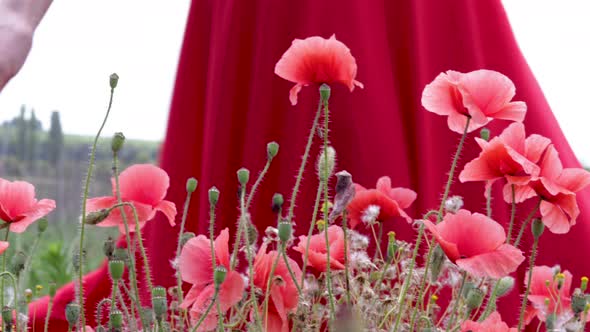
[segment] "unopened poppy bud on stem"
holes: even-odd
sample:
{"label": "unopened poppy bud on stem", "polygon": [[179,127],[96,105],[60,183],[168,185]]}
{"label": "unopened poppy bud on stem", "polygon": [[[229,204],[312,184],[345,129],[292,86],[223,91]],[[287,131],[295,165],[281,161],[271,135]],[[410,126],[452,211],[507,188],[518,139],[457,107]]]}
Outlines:
{"label": "unopened poppy bud on stem", "polygon": [[220,191],[214,186],[210,188],[208,192],[208,196],[210,205],[214,207],[215,206],[217,205],[219,199]]}
{"label": "unopened poppy bud on stem", "polygon": [[318,176],[321,181],[326,181],[333,174],[335,166],[336,153],[334,147],[328,146],[326,150],[322,149],[318,158],[317,163],[317,168]]}
{"label": "unopened poppy bud on stem", "polygon": [[119,77],[116,73],[112,73],[109,78],[109,82],[111,89],[115,89],[118,83]]}
{"label": "unopened poppy bud on stem", "polygon": [[544,230],[544,225],[541,219],[536,218],[536,219],[533,220],[531,227],[532,232],[533,236],[537,239],[541,236]]}
{"label": "unopened poppy bud on stem", "polygon": [[283,195],[279,193],[275,193],[273,196],[272,201],[272,211],[276,213],[278,213],[282,208],[283,203],[284,205],[284,199]]}
{"label": "unopened poppy bud on stem", "polygon": [[322,103],[324,103],[328,102],[329,99],[331,94],[331,90],[330,86],[324,83],[325,84],[320,85],[319,90],[320,95],[322,100]]}
{"label": "unopened poppy bud on stem", "polygon": [[118,329],[122,327],[123,323],[123,317],[122,312],[116,310],[111,313],[110,312],[109,321],[111,328]]}
{"label": "unopened poppy bud on stem", "polygon": [[466,303],[469,310],[473,310],[479,307],[483,302],[484,297],[485,295],[480,289],[476,288],[472,288],[468,293],[466,299]]}
{"label": "unopened poppy bud on stem", "polygon": [[248,183],[250,174],[250,172],[248,169],[244,168],[240,168],[237,172],[237,175],[239,183],[243,186],[244,186]]}
{"label": "unopened poppy bud on stem", "polygon": [[48,221],[46,218],[42,218],[37,221],[37,225],[39,233],[42,233],[47,229],[48,225]]}
{"label": "unopened poppy bud on stem", "polygon": [[188,179],[186,183],[186,190],[188,193],[192,193],[196,190],[198,183],[198,181],[193,177],[192,177]]}
{"label": "unopened poppy bud on stem", "polygon": [[100,210],[91,212],[87,214],[85,219],[85,223],[91,225],[95,225],[105,220],[109,215],[111,211],[108,209],[102,209]]}
{"label": "unopened poppy bud on stem", "polygon": [[497,288],[496,291],[496,295],[497,297],[501,297],[507,294],[513,289],[515,281],[514,278],[510,277],[509,275],[498,280]]}
{"label": "unopened poppy bud on stem", "polygon": [[113,137],[111,141],[111,150],[115,153],[116,153],[121,150],[121,149],[123,146],[125,141],[125,137],[123,133],[121,132],[116,132]]}
{"label": "unopened poppy bud on stem", "polygon": [[247,225],[247,236],[246,240],[248,241],[247,245],[254,245],[257,243],[259,234],[257,228],[250,222],[248,222]]}
{"label": "unopened poppy bud on stem", "polygon": [[164,297],[164,299],[167,295],[167,292],[165,288],[161,286],[157,286],[152,289],[152,297]]}
{"label": "unopened poppy bud on stem", "polygon": [[271,160],[278,154],[279,149],[279,145],[278,143],[273,141],[267,144],[267,157],[270,161]]}
{"label": "unopened poppy bud on stem", "polygon": [[480,138],[486,141],[489,141],[490,135],[490,131],[489,129],[484,127],[480,131]]}
{"label": "unopened poppy bud on stem", "polygon": [[65,311],[66,319],[68,322],[70,326],[75,326],[78,321],[80,312],[80,306],[76,303],[70,303],[66,305]]}
{"label": "unopened poppy bud on stem", "polygon": [[218,265],[220,266],[217,266],[214,272],[214,284],[216,288],[219,288],[220,286],[225,280],[227,273],[227,269],[222,265]]}
{"label": "unopened poppy bud on stem", "polygon": [[291,239],[292,233],[292,226],[290,222],[286,221],[280,221],[278,227],[278,232],[279,238],[283,244],[284,243],[285,243]]}
{"label": "unopened poppy bud on stem", "polygon": [[179,240],[182,248],[191,238],[192,238],[196,236],[195,233],[191,232],[186,232],[182,234]]}
{"label": "unopened poppy bud on stem", "polygon": [[121,260],[111,260],[109,263],[109,273],[112,279],[115,280],[119,280],[122,278],[124,271],[125,263]]}

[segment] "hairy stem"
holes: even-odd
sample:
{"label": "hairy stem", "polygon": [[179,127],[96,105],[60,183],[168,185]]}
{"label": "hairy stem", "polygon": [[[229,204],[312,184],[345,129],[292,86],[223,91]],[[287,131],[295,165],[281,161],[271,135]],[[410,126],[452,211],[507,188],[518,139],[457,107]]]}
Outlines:
{"label": "hairy stem", "polygon": [[520,313],[517,331],[521,331],[527,302],[528,300],[528,296],[530,292],[532,277],[533,272],[533,268],[535,263],[537,252],[538,247],[539,237],[535,237],[529,263],[528,279],[527,283],[527,287],[521,304]]}

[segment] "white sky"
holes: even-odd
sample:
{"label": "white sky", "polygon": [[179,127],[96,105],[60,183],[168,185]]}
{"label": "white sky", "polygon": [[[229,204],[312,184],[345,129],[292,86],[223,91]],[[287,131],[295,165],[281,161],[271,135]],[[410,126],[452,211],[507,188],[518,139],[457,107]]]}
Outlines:
{"label": "white sky", "polygon": [[[127,137],[155,140],[161,140],[165,132],[168,109],[190,0],[159,1],[121,0],[82,1],[76,0],[60,0],[54,2],[36,34],[33,49],[22,71],[0,94],[0,122],[14,117],[23,103],[35,108],[37,115],[47,127],[52,109],[62,112],[62,126],[67,133],[91,134],[96,131],[104,114],[108,96],[108,75],[115,71],[122,77],[116,92],[113,113],[103,134],[110,135],[116,131],[123,131]],[[503,0],[519,43],[565,133],[581,161],[590,164],[590,106],[586,100],[590,92],[590,1],[514,0]]]}

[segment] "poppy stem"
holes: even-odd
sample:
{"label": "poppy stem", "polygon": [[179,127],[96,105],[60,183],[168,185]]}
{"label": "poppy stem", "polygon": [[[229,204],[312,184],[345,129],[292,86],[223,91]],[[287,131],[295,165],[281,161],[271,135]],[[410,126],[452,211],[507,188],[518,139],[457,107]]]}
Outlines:
{"label": "poppy stem", "polygon": [[532,279],[533,269],[537,253],[539,238],[539,236],[534,236],[534,241],[530,258],[529,264],[529,268],[527,286],[524,296],[522,300],[519,319],[517,331],[521,331],[524,318],[525,311],[529,293],[530,293],[531,283]]}
{"label": "poppy stem", "polygon": [[296,287],[298,292],[299,298],[301,298],[303,293],[302,294],[302,289],[297,282],[297,279],[289,263],[285,248],[284,249],[284,245],[281,251],[282,251],[283,258],[288,271],[294,284]]}
{"label": "poppy stem", "polygon": [[[342,225],[344,236],[344,260],[345,272],[346,292],[346,296],[347,304],[350,304],[351,300],[350,289],[349,268],[348,249],[348,241],[347,218],[347,213],[345,209],[342,213]],[[385,273],[386,268],[383,272]]]}
{"label": "poppy stem", "polygon": [[[0,283],[0,308],[4,308],[4,295],[5,295],[4,291],[5,287],[4,279],[2,276]],[[6,265],[7,253],[5,252],[2,256],[2,273],[6,271]],[[6,230],[4,238],[4,242],[8,242],[9,232],[9,228],[6,228]],[[1,326],[3,331],[5,327],[4,325],[4,321],[2,321]],[[19,292],[18,291],[15,287],[15,292]],[[4,224],[8,225],[8,222]]]}
{"label": "poppy stem", "polygon": [[[266,288],[263,307],[264,307],[263,316],[264,322],[264,327],[268,327],[268,307],[270,292],[270,290],[273,279],[274,274],[280,258],[283,246],[282,242],[279,244],[280,248],[280,252],[277,252],[275,259],[271,268],[267,283]],[[293,282],[297,283],[297,281]]]}
{"label": "poppy stem", "polygon": [[44,332],[48,332],[49,322],[51,316],[53,305],[54,300],[54,296],[49,296],[49,301],[48,303],[46,316],[44,326]]}
{"label": "poppy stem", "polygon": [[260,173],[252,187],[248,196],[246,204],[246,211],[247,209],[248,211],[257,190],[257,189],[261,183],[269,169],[273,158],[268,158],[266,163],[263,169]]}
{"label": "poppy stem", "polygon": [[[217,266],[215,249],[214,238],[214,228],[216,216],[215,211],[216,204],[212,204],[210,201],[209,217],[210,221],[209,226],[210,246],[211,250],[212,264],[213,278],[215,277],[215,273]],[[219,299],[215,302],[217,303],[216,307],[218,316],[218,330],[223,331],[224,322],[223,315],[220,305]],[[182,294],[182,289],[181,292]]]}
{"label": "poppy stem", "polygon": [[219,291],[219,287],[215,287],[215,291],[213,296],[209,305],[205,311],[201,316],[199,320],[196,325],[195,325],[191,331],[192,332],[196,332],[206,317],[207,317],[213,306],[216,302],[218,297]]}
{"label": "poppy stem", "polygon": [[[491,184],[487,190],[486,205],[486,214],[488,218],[492,218],[492,210],[491,206],[492,200],[492,187]],[[514,185],[512,185],[513,195],[513,205],[514,203]],[[513,207],[514,209],[514,204]],[[508,240],[509,242],[509,237]]]}
{"label": "poppy stem", "polygon": [[89,191],[90,181],[94,164],[98,140],[109,116],[112,106],[115,87],[116,85],[111,84],[110,95],[109,101],[106,113],[102,123],[95,137],[90,154],[89,164],[85,181],[82,201],[80,233],[79,239],[78,266],[78,303],[80,307],[80,323],[83,332],[85,332],[86,321],[85,320],[84,292],[83,283],[83,270],[84,240],[86,220],[86,210]]}
{"label": "poppy stem", "polygon": [[463,270],[461,284],[452,310],[450,313],[449,322],[446,331],[448,332],[454,324],[456,314],[458,314],[459,309],[459,305],[461,301],[462,296],[467,277],[467,272]]}
{"label": "poppy stem", "polygon": [[[18,292],[19,294],[17,287],[18,283],[16,277],[11,273],[2,269],[4,270],[0,275],[2,282],[4,281],[5,277],[9,277],[11,279],[15,294],[14,297],[15,309],[16,313],[15,318],[16,331],[18,332],[19,328],[19,314],[17,310],[18,298]],[[2,310],[4,310],[4,306],[3,305]],[[2,287],[2,290],[4,290],[4,287]],[[4,326],[2,330],[3,332],[4,330]],[[2,296],[4,295],[2,291]],[[10,331],[10,329],[7,330]],[[5,254],[4,257],[6,256]]]}
{"label": "poppy stem", "polygon": [[496,283],[490,296],[486,305],[486,307],[479,319],[480,322],[484,321],[491,313],[494,308],[495,308],[496,304],[497,297],[497,293],[499,286],[499,281],[496,281]]}
{"label": "poppy stem", "polygon": [[[506,240],[506,244],[510,244],[511,240],[513,227],[515,219],[516,208],[515,195],[515,185],[511,183],[511,213],[509,225]],[[491,197],[491,192],[490,195]]]}
{"label": "poppy stem", "polygon": [[306,248],[303,260],[302,272],[301,281],[301,287],[304,288],[304,282],[306,274],[306,269],[308,262],[308,256],[311,238],[312,237],[314,228],[315,228],[319,205],[322,193],[322,187],[321,182],[317,189],[316,195],[312,217],[311,222],[307,237],[306,244]]}
{"label": "poppy stem", "polygon": [[468,116],[467,119],[462,137],[461,138],[453,159],[451,166],[443,195],[439,209],[438,217],[438,221],[441,221],[443,217],[444,206],[449,194],[451,185],[453,181],[455,171],[458,161],[461,152],[468,132],[469,124],[472,117]]}
{"label": "poppy stem", "polygon": [[535,207],[529,214],[523,223],[521,227],[517,237],[514,243],[514,247],[518,248],[518,246],[524,233],[524,228],[525,230],[526,226],[534,216],[537,212],[539,209],[542,199],[540,198],[537,203]]}

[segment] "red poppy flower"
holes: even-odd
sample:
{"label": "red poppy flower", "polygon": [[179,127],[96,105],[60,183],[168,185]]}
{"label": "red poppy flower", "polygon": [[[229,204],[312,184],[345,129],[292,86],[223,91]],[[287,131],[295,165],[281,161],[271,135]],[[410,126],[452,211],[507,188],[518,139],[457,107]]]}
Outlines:
{"label": "red poppy flower", "polygon": [[[540,207],[540,211],[543,223],[548,227],[551,232],[559,234],[567,233],[571,227],[575,224],[576,219],[580,212],[576,200],[576,193],[585,187],[590,184],[590,172],[580,168],[563,168],[562,164],[558,156],[558,152],[552,144],[547,149],[540,164],[540,172],[539,176],[516,186],[521,201],[530,197],[539,196],[542,200]],[[505,201],[511,193],[504,190]]]}
{"label": "red poppy flower", "polygon": [[322,84],[340,83],[346,85],[352,92],[356,86],[363,88],[363,84],[355,80],[357,73],[357,66],[355,58],[353,57],[349,48],[343,43],[339,41],[333,35],[328,39],[317,36],[310,37],[303,40],[299,39],[295,39],[292,44],[277,63],[275,67],[275,74],[283,78],[296,84],[290,91],[290,100],[293,106],[297,104],[297,96],[302,87],[313,83]]}
{"label": "red poppy flower", "polygon": [[9,224],[9,229],[11,232],[20,233],[24,232],[28,226],[37,220],[45,216],[50,212],[55,209],[56,205],[54,200],[48,199],[42,199],[38,201],[35,197],[35,187],[30,183],[22,181],[16,181],[12,182],[0,178],[0,219]]}
{"label": "red poppy flower", "polygon": [[[572,274],[567,270],[563,272],[561,276],[563,279],[559,281],[558,273],[552,268],[547,266],[535,266],[533,269],[530,292],[528,296],[530,303],[527,309],[525,323],[528,324],[536,316],[539,320],[544,322],[548,313],[554,313],[558,316],[558,320],[568,320],[573,314],[571,307],[571,296]],[[525,276],[525,286],[528,280],[528,272]],[[561,287],[557,286],[561,283]],[[546,302],[548,298],[548,306]]]}
{"label": "red poppy flower", "polygon": [[[512,123],[499,135],[488,142],[476,137],[476,141],[482,150],[478,157],[467,163],[459,176],[460,182],[475,181],[486,181],[486,187],[489,187],[496,180],[505,177],[508,181],[507,188],[504,188],[511,194],[508,202],[512,202],[511,191],[511,184],[519,184],[526,183],[530,180],[531,176],[535,177],[539,175],[540,169],[537,164],[550,142],[548,138],[535,134],[531,135],[525,139],[525,129],[523,124],[519,123]],[[529,193],[522,190],[515,193],[519,196],[524,195],[525,198]],[[516,197],[516,201],[522,201],[524,197]]]}
{"label": "red poppy flower", "polygon": [[449,259],[461,268],[476,277],[487,277],[499,279],[515,271],[525,258],[520,250],[511,245],[505,244],[506,236],[503,227],[493,220],[484,215],[477,213],[472,214],[466,210],[462,209],[453,214],[446,214],[442,222],[435,225],[428,220],[424,220],[425,226],[434,236]]}
{"label": "red poppy flower", "polygon": [[[268,312],[268,318],[262,317],[262,321],[268,324],[265,328],[266,331],[289,332],[289,321],[288,314],[295,311],[297,307],[299,298],[297,289],[289,273],[284,259],[279,259],[278,263],[276,267],[270,289]],[[276,257],[279,253],[276,251],[271,251],[267,253],[267,244],[263,243],[256,256],[254,262],[254,276],[250,276],[253,280],[254,285],[265,293],[270,274],[271,269]],[[296,262],[289,258],[289,265],[294,274],[296,279],[300,281],[301,271]],[[260,311],[262,314],[262,307]]]}
{"label": "red poppy flower", "polygon": [[[204,313],[211,302],[215,292],[210,241],[204,234],[190,239],[184,246],[178,262],[182,280],[193,285],[181,304],[182,309],[191,307],[190,311],[193,321],[198,321]],[[245,286],[243,279],[237,271],[228,271],[225,279],[220,288],[218,295],[221,311],[225,313],[230,308],[235,305],[242,299]],[[227,228],[220,232],[214,243],[216,266],[222,266],[229,270],[230,264],[230,257],[228,245],[229,237],[229,232]],[[211,310],[199,328],[199,331],[209,331],[216,327],[218,318],[216,310]]]}
{"label": "red poppy flower", "polygon": [[510,328],[502,319],[498,312],[494,312],[489,316],[485,320],[481,322],[471,321],[465,321],[461,326],[461,332],[468,332],[472,331],[483,332],[517,332],[517,328]]}
{"label": "red poppy flower", "polygon": [[[343,229],[336,225],[328,227],[328,238],[330,245],[330,268],[333,270],[343,270],[345,261],[344,244],[345,239]],[[321,272],[325,272],[327,268],[327,256],[325,236],[323,231],[318,234],[312,236],[310,240],[308,259],[309,265]],[[303,258],[305,254],[308,237],[303,235],[299,237],[299,244],[292,249],[301,253]]]}
{"label": "red poppy flower", "polygon": [[515,94],[515,87],[512,81],[504,75],[495,71],[482,69],[466,73],[462,73],[450,70],[437,76],[434,81],[427,85],[423,91],[422,104],[428,111],[441,115],[448,116],[448,125],[451,130],[460,133],[464,133],[467,118],[471,117],[468,130],[470,132],[484,126],[493,119],[502,119],[523,122],[526,112],[526,103],[518,101],[510,102]]}
{"label": "red poppy flower", "polygon": [[[169,178],[166,172],[160,168],[150,164],[138,164],[129,167],[119,175],[119,180],[121,197],[123,202],[133,203],[138,215],[140,229],[144,226],[146,222],[154,217],[157,211],[163,212],[168,219],[171,226],[175,226],[176,207],[173,202],[164,200],[169,186]],[[112,178],[113,196],[109,196],[93,198],[87,201],[87,208],[88,212],[98,211],[102,209],[108,209],[117,204],[116,189],[115,180]],[[111,211],[108,217],[97,225],[103,227],[107,227],[118,226],[122,234],[125,232],[122,215],[120,209],[116,208]],[[131,207],[126,206],[124,208],[130,231],[135,231],[134,217]]]}
{"label": "red poppy flower", "polygon": [[415,192],[409,189],[403,188],[392,188],[390,177],[384,176],[377,181],[376,189],[366,189],[360,185],[355,184],[355,195],[347,207],[350,219],[350,227],[354,229],[359,223],[366,222],[383,221],[392,217],[400,216],[411,222],[412,219],[407,215],[403,209],[407,208],[413,203],[417,196]]}

